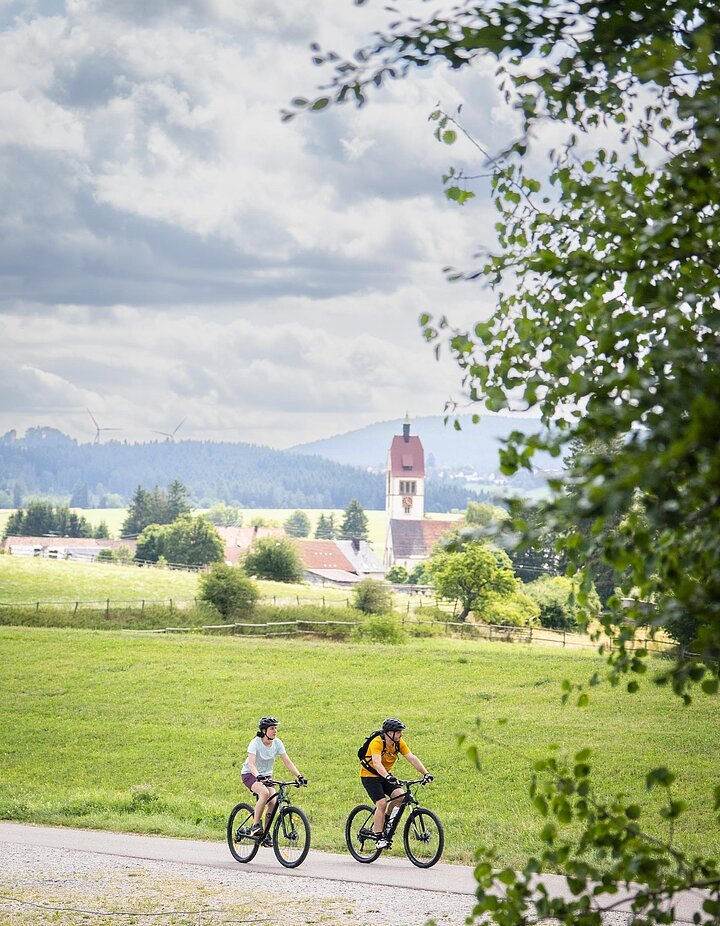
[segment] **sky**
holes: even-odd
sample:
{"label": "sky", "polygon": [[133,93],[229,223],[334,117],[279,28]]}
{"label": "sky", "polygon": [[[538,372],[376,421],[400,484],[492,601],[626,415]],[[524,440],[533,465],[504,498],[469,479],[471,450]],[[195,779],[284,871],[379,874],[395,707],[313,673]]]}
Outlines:
{"label": "sky", "polygon": [[311,64],[310,42],[350,54],[388,20],[380,1],[359,8],[349,0],[90,0],[0,0],[0,402],[0,431],[48,425],[86,442],[95,436],[95,426],[120,429],[102,439],[149,440],[179,428],[176,438],[243,441],[283,448],[405,415],[442,414],[447,398],[461,399],[460,375],[450,360],[437,362],[421,334],[417,317],[426,311],[464,325],[488,315],[492,296],[477,285],[447,283],[443,266],[472,266],[477,246],[491,243],[494,213],[486,194],[462,209],[443,198],[441,176],[449,165],[479,166],[470,149],[439,145],[428,117],[438,102],[449,110],[464,102],[470,129],[491,150],[499,150],[515,136],[515,118],[497,91],[491,62],[455,76],[442,66],[382,90],[361,110],[347,105],[282,123],[280,113],[295,95],[314,96],[326,75]]}

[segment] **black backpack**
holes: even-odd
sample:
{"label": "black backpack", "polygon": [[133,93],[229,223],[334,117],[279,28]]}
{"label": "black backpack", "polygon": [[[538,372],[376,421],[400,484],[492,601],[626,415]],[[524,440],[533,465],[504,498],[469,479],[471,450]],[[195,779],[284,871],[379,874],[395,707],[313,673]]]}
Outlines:
{"label": "black backpack", "polygon": [[367,737],[362,745],[358,750],[357,754],[363,768],[375,775],[379,775],[376,770],[366,758],[371,741],[378,736],[383,736],[383,730],[376,730]]}

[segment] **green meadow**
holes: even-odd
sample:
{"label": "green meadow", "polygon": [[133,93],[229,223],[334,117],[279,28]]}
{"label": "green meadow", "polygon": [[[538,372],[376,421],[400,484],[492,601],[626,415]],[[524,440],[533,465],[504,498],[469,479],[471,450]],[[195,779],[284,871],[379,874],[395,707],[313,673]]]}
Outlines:
{"label": "green meadow", "polygon": [[[504,864],[517,865],[538,846],[536,835],[542,824],[527,796],[531,765],[553,742],[570,753],[591,746],[598,790],[603,796],[620,792],[645,802],[644,771],[670,761],[690,809],[677,826],[676,839],[691,852],[715,853],[720,849],[718,829],[710,826],[709,799],[720,756],[717,700],[701,696],[687,709],[667,691],[646,681],[637,696],[605,685],[594,690],[590,709],[560,704],[560,680],[582,681],[603,664],[595,654],[439,639],[417,640],[398,646],[295,640],[252,641],[229,637],[162,637],[78,630],[1,627],[0,636],[0,817],[11,820],[223,840],[226,816],[235,802],[245,797],[239,769],[258,716],[272,712],[282,719],[281,735],[291,755],[311,784],[296,797],[312,818],[314,847],[342,852],[344,817],[365,796],[358,779],[357,747],[386,715],[400,715],[409,725],[407,741],[437,778],[422,794],[422,801],[439,813],[447,828],[446,860],[469,862],[479,840],[495,845]],[[457,733],[466,733],[479,747],[482,768],[478,771],[458,745]],[[659,799],[653,791],[644,828],[660,837],[665,831],[658,815]],[[401,759],[400,774],[413,771]],[[650,676],[662,664],[651,663]]]}
{"label": "green meadow", "polygon": [[[88,563],[6,555],[0,557],[0,603],[33,604],[40,602],[52,602],[70,609],[76,601],[86,605],[93,603],[100,609],[109,598],[114,611],[126,605],[138,607],[141,602],[173,604],[182,608],[192,605],[198,593],[198,574],[190,571],[96,563]],[[346,608],[351,597],[351,590],[311,585],[307,583],[292,584],[259,580],[258,585],[263,603],[282,605],[310,605]],[[397,593],[394,606],[402,611],[406,608],[408,597]],[[211,613],[204,618],[205,623],[217,623],[217,614]],[[425,607],[433,606],[434,598],[425,601]],[[0,607],[0,624],[5,619]],[[416,595],[413,605],[418,603]]]}

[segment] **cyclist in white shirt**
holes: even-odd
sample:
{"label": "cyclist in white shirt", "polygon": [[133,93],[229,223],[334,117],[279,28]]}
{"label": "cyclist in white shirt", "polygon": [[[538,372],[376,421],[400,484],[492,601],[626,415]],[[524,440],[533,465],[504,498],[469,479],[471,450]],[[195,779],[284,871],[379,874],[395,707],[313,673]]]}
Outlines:
{"label": "cyclist in white shirt", "polygon": [[[307,783],[288,755],[282,742],[277,736],[278,720],[274,717],[268,716],[260,719],[258,726],[258,733],[248,745],[247,756],[241,770],[242,781],[257,797],[254,813],[253,825],[250,831],[250,836],[261,836],[263,829],[261,822],[262,814],[270,799],[276,792],[273,786],[264,783],[271,778],[275,759],[278,755],[285,765],[301,784]],[[263,844],[271,844],[269,835]]]}

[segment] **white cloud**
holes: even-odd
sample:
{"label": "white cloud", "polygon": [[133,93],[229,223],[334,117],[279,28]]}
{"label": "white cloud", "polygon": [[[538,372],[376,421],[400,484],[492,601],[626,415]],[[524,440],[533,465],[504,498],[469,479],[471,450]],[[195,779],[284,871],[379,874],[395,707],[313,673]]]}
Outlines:
{"label": "white cloud", "polygon": [[283,124],[278,113],[299,92],[312,93],[319,75],[309,64],[308,41],[352,49],[378,13],[335,2],[194,0],[148,4],[133,0],[67,0],[63,15],[36,15],[31,4],[0,33],[0,178],[4,207],[0,220],[1,362],[6,388],[0,390],[0,430],[49,423],[86,438],[94,432],[85,406],[135,440],[187,417],[185,436],[223,436],[286,445],[401,414],[438,414],[459,377],[449,363],[436,364],[416,325],[420,311],[448,312],[464,324],[487,311],[488,295],[467,287],[447,287],[439,270],[445,263],[467,264],[477,242],[490,243],[492,223],[485,204],[462,211],[443,200],[440,175],[449,163],[474,163],[474,151],[437,145],[426,117],[439,99],[450,109],[470,95],[479,135],[494,150],[506,129],[490,68],[451,79],[443,69],[389,86],[361,111],[346,107]]}

